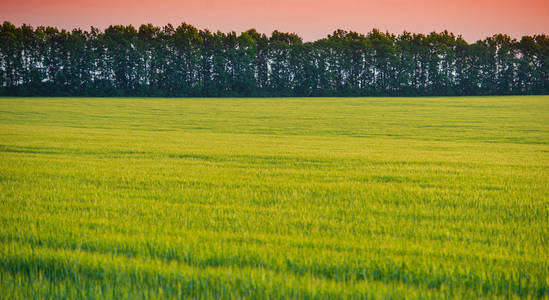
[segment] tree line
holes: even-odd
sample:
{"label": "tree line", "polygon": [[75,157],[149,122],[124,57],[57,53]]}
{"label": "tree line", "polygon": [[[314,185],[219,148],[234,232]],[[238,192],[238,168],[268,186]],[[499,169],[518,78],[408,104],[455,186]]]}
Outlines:
{"label": "tree line", "polygon": [[103,31],[93,27],[88,31],[77,29],[70,31],[49,27],[16,26],[6,21],[0,27],[0,95],[25,96],[262,96],[421,96],[549,94],[549,37],[545,35],[524,36],[519,41],[501,33],[470,44],[461,37],[447,31],[425,35],[406,32],[397,35],[375,29],[365,35],[351,31],[337,30],[325,38],[312,42],[304,42],[297,34],[274,31],[270,37],[253,29],[238,34],[234,32],[225,33],[201,30],[184,23],[176,27],[170,25],[159,27],[148,24],[136,28],[132,26],[110,26]]}

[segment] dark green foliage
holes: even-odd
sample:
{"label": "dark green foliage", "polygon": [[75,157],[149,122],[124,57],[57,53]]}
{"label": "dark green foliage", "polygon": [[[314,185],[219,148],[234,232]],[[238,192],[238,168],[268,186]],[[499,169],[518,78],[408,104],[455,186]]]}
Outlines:
{"label": "dark green foliage", "polygon": [[175,28],[169,24],[162,28],[144,24],[137,29],[132,26],[110,26],[102,32],[92,27],[89,32],[78,29],[69,31],[48,27],[15,26],[7,21],[0,25],[0,95],[25,96],[267,96],[423,96],[446,95],[549,94],[549,39],[548,35],[524,36],[518,41],[506,35],[499,34],[471,44],[447,31],[425,35],[405,32],[398,36],[375,29],[366,35],[340,30],[321,40],[305,43],[295,34],[274,31],[269,38],[253,29],[240,34],[203,31],[184,23]]}

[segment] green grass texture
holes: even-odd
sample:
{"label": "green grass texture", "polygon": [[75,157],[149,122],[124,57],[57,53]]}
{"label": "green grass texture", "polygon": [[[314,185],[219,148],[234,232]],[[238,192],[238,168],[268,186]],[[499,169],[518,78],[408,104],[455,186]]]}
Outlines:
{"label": "green grass texture", "polygon": [[260,99],[96,98],[0,98],[0,299],[436,299],[549,298],[549,96],[515,97],[397,98],[264,98]]}

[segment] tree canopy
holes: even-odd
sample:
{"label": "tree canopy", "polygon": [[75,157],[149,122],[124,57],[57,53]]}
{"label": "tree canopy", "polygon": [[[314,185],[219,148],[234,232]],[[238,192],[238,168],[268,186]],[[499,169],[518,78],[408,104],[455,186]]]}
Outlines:
{"label": "tree canopy", "polygon": [[470,44],[461,37],[447,31],[425,35],[406,32],[397,35],[375,29],[365,35],[351,31],[337,30],[325,38],[312,42],[304,42],[297,34],[274,31],[270,37],[253,29],[238,34],[234,32],[225,33],[201,30],[184,23],[176,27],[169,24],[163,27],[142,24],[138,29],[132,26],[110,26],[103,31],[93,27],[88,31],[77,29],[70,31],[49,27],[16,26],[7,21],[0,25],[0,95],[23,96],[225,96],[247,97],[256,96],[423,96],[549,94],[549,37],[545,35],[524,36],[519,41],[501,33]]}

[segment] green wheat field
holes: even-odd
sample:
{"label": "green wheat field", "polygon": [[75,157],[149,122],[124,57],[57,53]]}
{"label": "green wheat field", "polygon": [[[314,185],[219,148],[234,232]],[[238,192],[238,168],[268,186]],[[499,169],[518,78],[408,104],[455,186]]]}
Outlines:
{"label": "green wheat field", "polygon": [[549,298],[549,96],[518,97],[181,99],[133,98],[0,98],[0,299],[94,299],[253,298],[257,299],[348,298]]}

